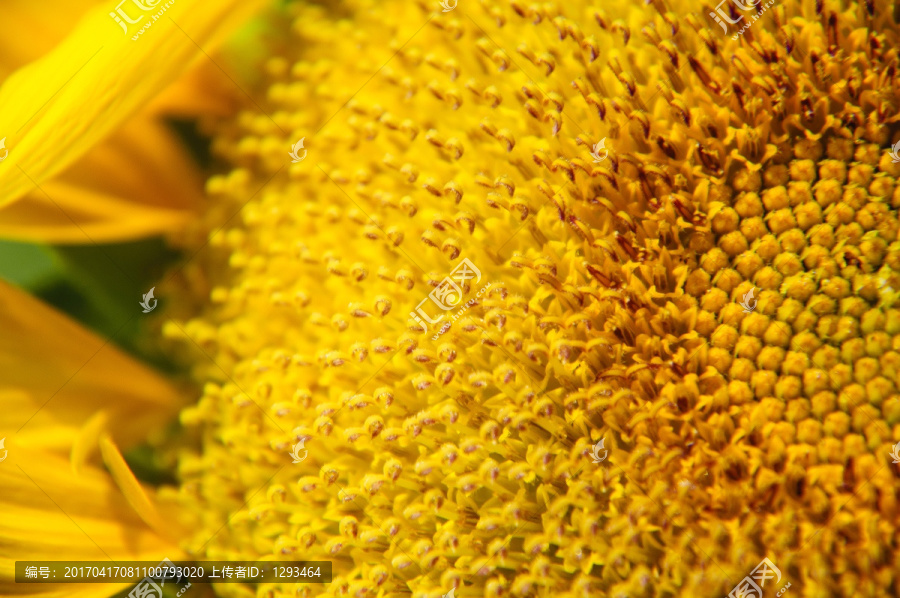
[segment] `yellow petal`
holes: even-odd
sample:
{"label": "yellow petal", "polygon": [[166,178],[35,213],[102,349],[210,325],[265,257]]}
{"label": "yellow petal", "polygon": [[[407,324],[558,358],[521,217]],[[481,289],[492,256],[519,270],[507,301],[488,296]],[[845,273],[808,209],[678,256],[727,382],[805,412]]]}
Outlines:
{"label": "yellow petal", "polygon": [[117,242],[164,233],[182,225],[193,215],[202,195],[202,182],[182,146],[163,124],[148,116],[142,116],[128,121],[120,130],[95,147],[61,174],[33,189],[18,201],[0,208],[0,237],[20,240],[59,243]]}
{"label": "yellow petal", "polygon": [[156,530],[162,530],[162,521],[152,501],[144,491],[140,484],[128,466],[124,458],[107,433],[100,438],[100,448],[103,460],[129,504],[147,525]]}
{"label": "yellow petal", "polygon": [[[95,413],[104,409],[109,413],[110,433],[120,446],[129,447],[147,438],[148,431],[168,421],[179,408],[176,390],[162,378],[123,353],[110,342],[92,333],[66,317],[5,282],[0,281],[0,382],[0,410],[3,414],[1,437],[8,437],[8,442],[68,453],[77,439],[81,429]],[[140,310],[136,296],[135,311]]]}
{"label": "yellow petal", "polygon": [[66,586],[14,584],[14,564],[16,560],[143,560],[160,562],[163,558],[177,559],[182,557],[176,543],[153,532],[130,506],[110,475],[96,467],[89,467],[79,475],[73,475],[64,456],[39,450],[29,450],[13,443],[9,456],[0,469],[0,511],[0,526],[0,595],[61,596],[64,589],[70,595],[95,596],[111,596],[130,584],[64,585]]}
{"label": "yellow petal", "polygon": [[28,36],[14,35],[0,35],[0,81],[16,69],[39,58],[72,32],[73,25],[93,6],[99,2],[71,2],[67,0],[50,0],[39,2],[32,0],[8,0],[3,3],[3,23],[5,32],[28,31]]}
{"label": "yellow petal", "polygon": [[[0,130],[4,132],[9,153],[0,170],[0,205],[21,197],[62,171],[124,123],[198,60],[209,60],[207,54],[229,33],[262,5],[265,0],[225,0],[214,2],[195,0],[169,0],[155,4],[155,11],[143,13],[139,22],[131,26],[128,34],[110,17],[110,6],[98,6],[73,28],[73,33],[44,57],[12,74],[0,89]],[[132,19],[138,18],[136,5],[129,2],[127,9]],[[150,25],[139,36],[137,30]]]}
{"label": "yellow petal", "polygon": [[71,456],[70,461],[73,473],[80,474],[96,447],[100,446],[100,438],[104,435],[109,423],[109,413],[105,410],[100,410],[91,416],[83,425],[73,443],[70,454]]}

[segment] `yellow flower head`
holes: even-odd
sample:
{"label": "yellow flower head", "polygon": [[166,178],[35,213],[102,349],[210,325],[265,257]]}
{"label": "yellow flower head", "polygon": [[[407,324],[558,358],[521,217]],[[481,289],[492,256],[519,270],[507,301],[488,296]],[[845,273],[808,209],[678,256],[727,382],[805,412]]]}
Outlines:
{"label": "yellow flower head", "polygon": [[[766,557],[780,569],[778,583],[806,596],[890,595],[898,586],[895,557],[897,475],[889,449],[900,437],[900,313],[899,166],[888,153],[897,137],[897,26],[890,6],[869,2],[732,2],[712,8],[675,0],[628,3],[351,0],[334,6],[286,5],[285,37],[261,67],[260,104],[211,126],[216,154],[234,167],[206,183],[212,205],[179,240],[195,256],[163,292],[177,297],[163,330],[190,359],[203,396],[179,418],[201,441],[180,448],[178,501],[191,532],[182,548],[201,559],[331,560],[335,577],[331,585],[261,584],[257,596],[452,597],[724,596]],[[107,436],[99,437],[104,460],[148,526],[160,524]]]}
{"label": "yellow flower head", "polygon": [[[877,596],[896,583],[887,557],[894,502],[877,498],[898,489],[884,447],[898,433],[900,340],[897,166],[887,154],[898,100],[893,70],[895,26],[887,8],[861,3],[842,13],[820,3],[783,3],[728,17],[761,20],[732,39],[689,3],[625,3],[599,8],[588,3],[466,2],[443,12],[432,2],[355,1],[334,10],[292,4],[291,42],[265,63],[267,115],[254,110],[218,127],[215,148],[235,169],[207,183],[217,206],[186,241],[196,248],[207,238],[213,249],[185,271],[184,286],[208,305],[199,316],[166,328],[199,349],[195,375],[207,383],[200,403],[182,413],[182,423],[203,429],[203,449],[181,460],[183,504],[200,517],[190,549],[212,558],[319,559],[334,561],[335,582],[326,588],[265,586],[260,595],[440,596],[455,588],[456,596],[661,596],[725,594],[766,555],[811,596],[852,585]],[[308,158],[285,165],[284,151],[303,137]],[[447,286],[465,259],[481,273]],[[289,460],[298,441],[310,452],[300,464]]]}

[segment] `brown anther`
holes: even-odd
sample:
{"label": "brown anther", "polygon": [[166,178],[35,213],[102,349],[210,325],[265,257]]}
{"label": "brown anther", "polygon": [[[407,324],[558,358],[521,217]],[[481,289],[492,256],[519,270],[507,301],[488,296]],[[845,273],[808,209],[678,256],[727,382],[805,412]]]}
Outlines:
{"label": "brown anther", "polygon": [[502,97],[498,90],[495,86],[488,86],[484,91],[482,97],[490,101],[492,109],[498,107],[502,101]]}
{"label": "brown anther", "polygon": [[650,26],[641,28],[641,33],[653,44],[658,46],[663,41],[655,27],[648,27]]}
{"label": "brown anther", "polygon": [[705,168],[710,171],[716,174],[721,174],[722,172],[720,162],[718,156],[707,151],[699,141],[696,147],[697,147],[698,155]]}
{"label": "brown anther", "polygon": [[585,99],[588,104],[596,107],[598,115],[601,120],[605,120],[607,109],[605,101],[598,94],[594,93],[590,93]]}
{"label": "brown anther", "polygon": [[626,26],[622,20],[618,20],[613,22],[610,28],[610,31],[616,33],[621,33],[623,37],[623,41],[624,45],[627,45],[629,41],[631,36],[630,29]]}
{"label": "brown anther", "polygon": [[673,205],[682,217],[689,222],[692,221],[694,214],[684,204],[679,197],[673,195]]}
{"label": "brown anther", "polygon": [[455,203],[459,204],[463,196],[463,192],[455,182],[451,181],[444,185],[443,192],[445,195],[452,194],[455,196]]}
{"label": "brown anther", "polygon": [[630,120],[637,121],[641,126],[644,138],[645,139],[649,138],[650,128],[650,120],[647,114],[642,111],[636,110],[630,113],[628,117]]}
{"label": "brown anther", "polygon": [[679,98],[674,98],[670,103],[671,108],[679,115],[686,126],[691,127],[691,116],[689,110],[683,101]]}
{"label": "brown anther", "polygon": [[734,81],[732,83],[732,89],[737,100],[739,104],[742,109],[746,109],[744,97],[745,97],[745,92],[738,82]]}
{"label": "brown anther", "polygon": [[423,188],[433,195],[439,197],[442,195],[441,190],[437,188],[437,182],[432,178],[426,181],[423,185]]}
{"label": "brown anther", "polygon": [[590,265],[585,265],[586,268],[592,276],[594,276],[601,284],[610,289],[616,289],[620,287],[614,280],[609,278],[598,269]]}
{"label": "brown anther", "polygon": [[484,119],[480,124],[480,128],[486,133],[492,137],[496,137],[498,133],[497,127],[487,119]]}
{"label": "brown anther", "polygon": [[461,158],[464,152],[463,147],[460,141],[456,138],[452,138],[447,140],[446,144],[446,148],[452,152],[455,159],[457,160]]}
{"label": "brown anther", "polygon": [[631,74],[622,72],[617,74],[617,78],[626,88],[628,92],[629,96],[634,97],[636,90],[636,82],[634,78]]}
{"label": "brown anther", "polygon": [[708,74],[703,66],[692,56],[687,57],[692,69],[704,85],[716,95],[720,95],[721,91],[720,85]]}
{"label": "brown anther", "polygon": [[656,142],[661,151],[666,154],[669,158],[675,160],[676,156],[675,148],[670,144],[661,136],[657,136]]}
{"label": "brown anther", "polygon": [[831,12],[828,18],[826,30],[829,42],[830,42],[829,51],[830,55],[835,55],[837,50],[840,48],[838,22],[838,17],[835,12]]}
{"label": "brown anther", "polygon": [[574,167],[567,161],[561,158],[557,158],[551,165],[551,171],[555,172],[560,169],[564,171],[567,177],[570,181],[574,182],[575,178]]}
{"label": "brown anther", "polygon": [[533,117],[538,120],[542,120],[543,116],[543,112],[540,107],[538,103],[534,99],[530,99],[525,102],[524,107],[527,112]]}
{"label": "brown anther", "polygon": [[589,62],[594,62],[599,56],[599,44],[594,36],[591,36],[584,39],[581,43],[581,48],[589,54]]}
{"label": "brown anther", "polygon": [[506,175],[499,177],[495,180],[495,188],[499,187],[504,189],[511,198],[515,192],[515,183]]}
{"label": "brown anther", "polygon": [[543,106],[548,107],[552,105],[553,109],[558,112],[562,112],[564,105],[564,101],[563,97],[559,94],[554,92],[550,92],[543,100]]}
{"label": "brown anther", "polygon": [[620,234],[616,230],[614,233],[614,237],[617,242],[626,252],[634,261],[638,261],[638,252],[633,246],[629,240]]}
{"label": "brown anther", "polygon": [[590,92],[587,82],[581,77],[579,77],[571,82],[572,87],[579,91],[583,97],[587,97]]}
{"label": "brown anther", "polygon": [[553,122],[552,130],[552,134],[554,137],[558,135],[561,128],[561,118],[559,115],[552,113],[545,115],[545,119]]}
{"label": "brown anther", "polygon": [[501,129],[497,135],[497,139],[502,142],[506,144],[507,152],[511,152],[515,145],[515,139],[512,133],[507,129]]}
{"label": "brown anther", "polygon": [[550,53],[544,53],[539,56],[536,64],[540,65],[544,65],[546,70],[545,75],[548,76],[553,73],[556,67],[556,63],[555,59]]}

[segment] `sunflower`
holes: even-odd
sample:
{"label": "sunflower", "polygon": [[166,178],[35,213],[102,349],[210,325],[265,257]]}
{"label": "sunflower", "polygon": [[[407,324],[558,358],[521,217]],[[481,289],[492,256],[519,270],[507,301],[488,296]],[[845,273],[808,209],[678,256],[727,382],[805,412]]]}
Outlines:
{"label": "sunflower", "polygon": [[233,167],[206,181],[207,205],[172,240],[193,257],[160,288],[170,301],[160,325],[166,342],[202,388],[199,399],[179,411],[178,489],[143,489],[119,454],[103,406],[85,401],[72,463],[89,463],[94,447],[143,526],[159,531],[161,502],[180,523],[178,545],[191,559],[331,560],[335,578],[329,585],[259,584],[258,596],[548,596],[717,596],[726,594],[768,558],[768,586],[812,597],[898,595],[897,468],[889,454],[900,433],[900,243],[897,141],[897,18],[888,3],[747,3],[701,8],[680,1],[627,4],[351,1],[336,5],[285,4],[272,26],[284,35],[258,67],[262,81],[247,86],[254,102],[232,117],[204,119],[216,155]]}
{"label": "sunflower", "polygon": [[[67,244],[102,243],[158,234],[180,227],[198,210],[202,191],[201,175],[162,118],[227,113],[233,106],[217,68],[207,55],[250,14],[264,4],[260,0],[205,3],[189,0],[173,5],[147,43],[138,43],[120,30],[110,15],[117,8],[105,2],[79,3],[78,7],[54,0],[38,3],[15,0],[4,5],[4,22],[8,30],[33,32],[27,40],[15,35],[4,35],[0,65],[0,135],[5,141],[5,150],[0,150],[0,237]],[[148,0],[145,4],[155,6],[160,0]]]}
{"label": "sunflower", "polygon": [[[4,4],[0,67],[0,237],[22,241],[73,244],[108,243],[160,234],[184,225],[200,207],[203,180],[172,132],[164,126],[163,118],[228,113],[233,102],[210,72],[217,68],[206,56],[262,2],[183,2],[170,13],[175,24],[161,24],[140,45],[123,36],[109,15],[108,3],[13,2]],[[14,586],[14,561],[30,559],[133,559],[159,562],[163,557],[178,558],[178,515],[132,474],[121,452],[158,437],[185,401],[175,385],[114,347],[111,343],[7,283],[0,280],[0,372],[0,438],[4,439],[0,472],[0,583],[3,593],[110,595],[126,586]]]}

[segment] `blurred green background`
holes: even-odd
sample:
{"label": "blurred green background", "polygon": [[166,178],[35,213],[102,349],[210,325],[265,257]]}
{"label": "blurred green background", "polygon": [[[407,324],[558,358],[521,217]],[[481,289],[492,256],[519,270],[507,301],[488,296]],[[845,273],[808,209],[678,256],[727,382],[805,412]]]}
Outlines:
{"label": "blurred green background", "polygon": [[[134,315],[143,315],[139,303],[144,293],[157,284],[165,274],[166,268],[178,255],[167,249],[160,238],[143,241],[109,245],[51,246],[0,240],[0,277],[12,283],[85,325],[131,354],[143,360],[153,358],[139,350],[138,337],[144,320]],[[156,357],[154,365],[168,370],[169,366]]]}
{"label": "blurred green background", "polygon": [[[162,236],[133,242],[108,244],[56,245],[0,240],[0,277],[70,317],[143,363],[148,364],[167,377],[183,380],[185,372],[161,350],[148,325],[154,319],[165,317],[165,299],[157,289],[155,296],[159,303],[155,311],[145,315],[140,305],[144,293],[161,284],[184,259],[184,255],[169,248]],[[123,455],[138,479],[152,485],[177,483],[171,464],[162,463],[153,447],[141,444]],[[210,140],[199,134],[192,122],[171,120],[167,122],[188,148],[199,169],[207,174],[219,166],[211,160],[209,150]],[[180,426],[177,420],[171,423],[171,433],[176,433]]]}

